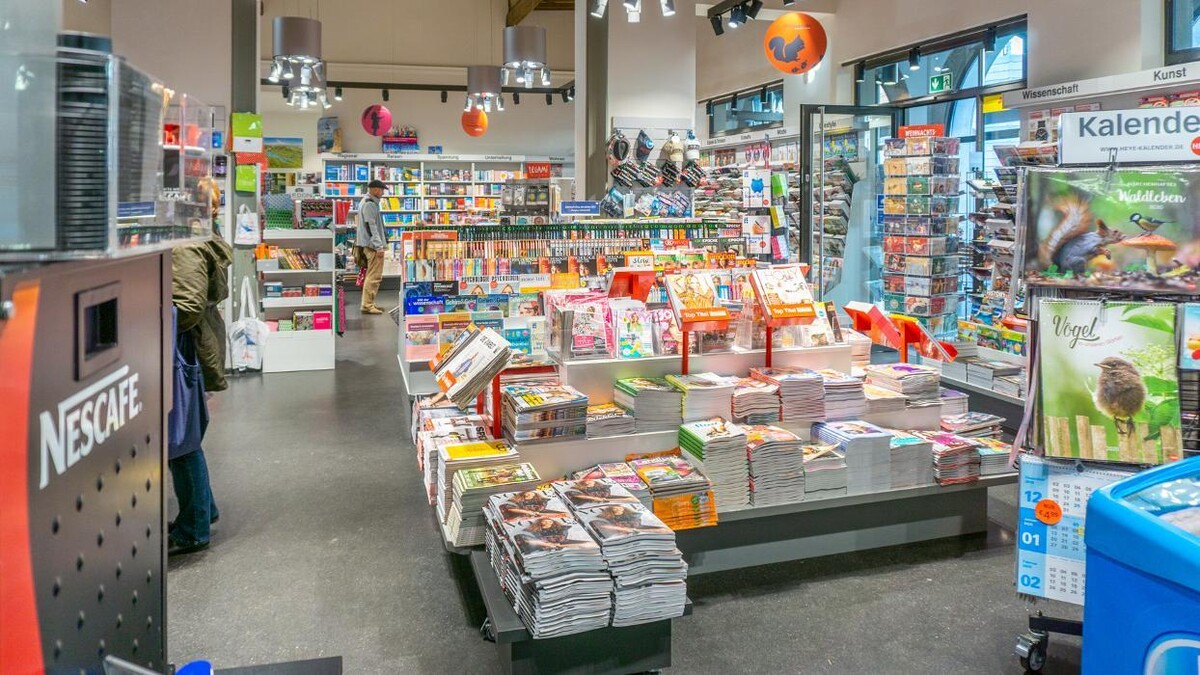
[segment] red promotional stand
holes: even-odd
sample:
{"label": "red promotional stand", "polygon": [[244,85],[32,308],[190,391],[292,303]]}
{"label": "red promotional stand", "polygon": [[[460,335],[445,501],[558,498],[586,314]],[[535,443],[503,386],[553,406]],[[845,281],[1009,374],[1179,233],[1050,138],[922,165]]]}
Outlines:
{"label": "red promotional stand", "polygon": [[[668,274],[663,278],[668,290],[668,297],[681,332],[680,350],[681,356],[681,374],[689,375],[689,333],[696,331],[727,330],[731,315],[727,308],[713,305],[716,295],[712,285],[711,275],[704,271],[684,271],[677,274]],[[709,290],[709,294],[697,295],[692,288],[693,286]]]}
{"label": "red promotional stand", "polygon": [[[765,353],[765,367],[773,367],[773,341],[774,329],[782,326],[811,324],[817,316],[816,310],[812,301],[794,302],[787,302],[768,291],[760,278],[759,272],[757,269],[751,276],[751,282],[754,288],[756,297],[764,318],[766,330]],[[809,266],[805,264],[775,266],[777,270],[790,267],[798,268],[802,279],[806,276]]]}

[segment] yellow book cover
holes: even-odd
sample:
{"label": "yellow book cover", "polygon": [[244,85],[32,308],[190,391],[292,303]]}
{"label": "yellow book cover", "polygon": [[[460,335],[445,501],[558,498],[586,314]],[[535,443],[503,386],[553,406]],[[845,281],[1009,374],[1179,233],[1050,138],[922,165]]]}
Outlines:
{"label": "yellow book cover", "polygon": [[510,448],[505,442],[496,440],[476,441],[445,446],[445,450],[448,458],[454,460],[485,457],[502,456],[510,453]]}

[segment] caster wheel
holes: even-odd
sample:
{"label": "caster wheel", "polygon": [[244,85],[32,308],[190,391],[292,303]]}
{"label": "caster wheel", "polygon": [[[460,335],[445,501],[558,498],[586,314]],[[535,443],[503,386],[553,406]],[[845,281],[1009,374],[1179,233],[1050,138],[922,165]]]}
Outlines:
{"label": "caster wheel", "polygon": [[1035,673],[1041,672],[1046,663],[1048,640],[1044,634],[1037,634],[1031,633],[1018,637],[1016,652],[1019,657],[1021,666],[1028,672]]}
{"label": "caster wheel", "polygon": [[496,642],[496,637],[491,624],[490,618],[486,618],[479,629],[482,637],[485,641],[492,642]]}

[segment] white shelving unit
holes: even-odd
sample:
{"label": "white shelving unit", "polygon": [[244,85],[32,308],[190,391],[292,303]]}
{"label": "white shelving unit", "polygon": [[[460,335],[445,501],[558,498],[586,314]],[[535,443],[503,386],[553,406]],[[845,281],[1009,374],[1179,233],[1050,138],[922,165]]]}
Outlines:
{"label": "white shelving unit", "polygon": [[[264,350],[263,373],[334,369],[335,364],[335,337],[333,328],[326,330],[312,330],[273,332],[268,339]],[[336,270],[332,266],[327,269],[284,270],[259,270],[261,306],[266,320],[290,319],[294,311],[329,309],[333,316],[332,326],[336,326],[336,296],[267,298],[260,285],[268,281],[282,281],[285,286],[309,283],[329,283],[336,290]],[[263,242],[281,247],[316,253],[330,253],[329,262],[333,262],[334,239],[331,230],[300,230],[268,229],[263,232]]]}

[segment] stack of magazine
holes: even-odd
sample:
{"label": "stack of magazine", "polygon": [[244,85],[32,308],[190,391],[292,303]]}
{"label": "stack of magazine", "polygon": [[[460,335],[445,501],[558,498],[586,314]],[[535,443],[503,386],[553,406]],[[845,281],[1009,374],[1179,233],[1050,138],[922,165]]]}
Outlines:
{"label": "stack of magazine", "polygon": [[507,385],[501,387],[502,401],[502,426],[506,438],[515,443],[567,440],[582,438],[587,436],[587,419],[588,397],[568,385]]}
{"label": "stack of magazine", "polygon": [[826,369],[819,371],[824,381],[824,393],[825,419],[834,420],[859,418],[867,412],[867,404],[862,380],[856,377],[835,370]]}
{"label": "stack of magazine", "polygon": [[891,434],[880,428],[863,421],[854,420],[821,423],[815,424],[812,429],[812,438],[837,445],[845,456],[848,473],[848,494],[871,493],[888,490],[891,486]]}
{"label": "stack of magazine", "polygon": [[892,436],[890,441],[891,461],[891,489],[897,489],[933,484],[932,445],[927,439],[903,431],[891,430]]}
{"label": "stack of magazine", "polygon": [[612,403],[603,403],[587,407],[587,434],[588,438],[623,436],[635,433],[635,419],[624,408]]}
{"label": "stack of magazine", "polygon": [[512,357],[512,351],[508,342],[491,328],[464,331],[445,354],[433,361],[433,377],[445,396],[463,410],[467,408],[486,388],[494,377],[507,367]]}
{"label": "stack of magazine", "polygon": [[913,405],[926,405],[940,402],[940,370],[926,366],[904,363],[889,364],[868,366],[865,370],[867,383],[905,395]]}
{"label": "stack of magazine", "polygon": [[924,432],[919,434],[933,443],[933,465],[935,482],[940,485],[949,485],[976,482],[980,474],[980,456],[977,443],[973,440],[945,432]]}
{"label": "stack of magazine", "polygon": [[599,546],[551,489],[491,496],[485,512],[488,553],[500,582],[514,609],[534,639],[558,637],[606,627],[611,622],[613,582]]}
{"label": "stack of magazine", "polygon": [[779,386],[768,382],[750,377],[737,379],[732,399],[732,414],[735,421],[747,424],[765,425],[779,421],[780,409]]}
{"label": "stack of magazine", "polygon": [[744,427],[747,440],[747,455],[750,475],[751,503],[757,507],[802,501],[805,496],[805,484],[803,443],[797,435],[779,427],[767,425],[753,425]]}
{"label": "stack of magazine", "polygon": [[747,461],[747,438],[745,433],[738,425],[731,423],[719,416],[705,420],[683,424],[679,429],[679,446],[694,461],[713,483],[713,493],[720,511],[742,508],[750,504],[749,479],[749,469]]}
{"label": "stack of magazine", "polygon": [[1006,418],[991,414],[977,411],[951,416],[942,416],[941,421],[941,427],[943,431],[966,437],[997,437],[1001,435],[1002,431],[1001,427]]}
{"label": "stack of magazine", "polygon": [[598,464],[590,468],[575,472],[572,477],[578,480],[600,481],[605,480],[618,484],[640,500],[643,505],[652,508],[652,496],[647,485],[626,462],[614,462]]}
{"label": "stack of magazine", "polygon": [[953,389],[941,388],[939,394],[942,404],[941,414],[943,417],[947,416],[951,416],[968,413],[969,408],[969,397],[966,393]]}
{"label": "stack of magazine", "polygon": [[662,456],[631,460],[629,464],[648,487],[652,496],[652,508],[655,514],[674,530],[711,526],[717,524],[717,510],[710,480],[699,469],[680,456]]}
{"label": "stack of magazine", "polygon": [[863,390],[867,406],[866,414],[870,415],[879,414],[886,414],[905,411],[907,407],[907,397],[900,393],[871,384],[864,384]]}
{"label": "stack of magazine", "polygon": [[615,403],[631,412],[635,419],[636,432],[674,431],[682,421],[682,392],[672,386],[665,379],[636,377],[617,380],[615,385],[614,398]]}
{"label": "stack of magazine", "polygon": [[834,445],[815,442],[807,442],[802,447],[805,477],[804,483],[805,499],[818,499],[845,495],[847,491],[847,469],[844,457]]}
{"label": "stack of magazine", "polygon": [[554,484],[577,518],[600,545],[603,557],[614,580],[612,626],[619,627],[658,621],[682,615],[686,601],[686,584],[687,566],[675,544],[675,533],[634,497],[618,485],[612,484],[604,502],[575,502],[570,495],[577,491],[567,482]]}
{"label": "stack of magazine", "polygon": [[781,420],[788,421],[810,422],[824,419],[826,414],[825,395],[822,378],[819,373],[804,368],[784,367],[763,367],[750,369],[750,377],[778,386],[781,408]]}
{"label": "stack of magazine", "polygon": [[731,414],[731,400],[735,387],[733,378],[727,378],[710,373],[700,373],[691,375],[667,375],[665,379],[683,394],[682,403],[683,422],[691,422],[716,417],[728,418]]}
{"label": "stack of magazine", "polygon": [[1018,376],[1022,374],[1024,369],[1021,365],[1003,361],[989,361],[981,359],[974,359],[967,362],[967,381],[988,389],[993,389],[995,378],[1010,376]]}
{"label": "stack of magazine", "polygon": [[468,441],[491,439],[484,418],[479,415],[464,415],[454,406],[455,412],[460,414],[450,417],[426,418],[421,424],[421,430],[417,432],[416,446],[418,455],[418,465],[422,469],[426,490],[431,505],[436,502],[437,470],[439,447],[446,445],[451,445]]}
{"label": "stack of magazine", "polygon": [[454,474],[452,500],[447,517],[448,543],[458,547],[478,546],[484,543],[485,525],[482,508],[492,495],[505,492],[530,490],[536,488],[540,478],[533,466],[527,463],[480,467],[458,471]]}
{"label": "stack of magazine", "polygon": [[977,449],[980,459],[979,476],[988,476],[1010,472],[1009,461],[1012,445],[997,439],[984,437],[973,439],[978,445]]}
{"label": "stack of magazine", "polygon": [[517,451],[506,443],[498,440],[485,440],[444,445],[438,448],[437,479],[437,493],[436,497],[437,511],[440,522],[446,523],[453,489],[453,479],[455,472],[473,468],[492,467],[516,463],[520,460]]}

